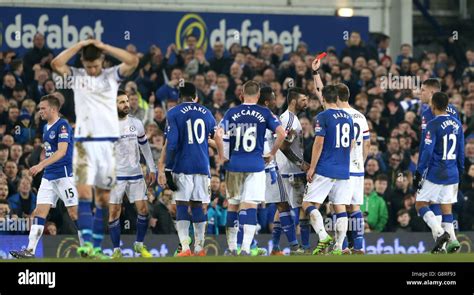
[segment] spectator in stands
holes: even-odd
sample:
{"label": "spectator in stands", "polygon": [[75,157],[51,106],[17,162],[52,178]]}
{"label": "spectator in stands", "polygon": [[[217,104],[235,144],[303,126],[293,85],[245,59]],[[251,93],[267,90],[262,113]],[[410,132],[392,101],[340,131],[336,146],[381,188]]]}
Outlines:
{"label": "spectator in stands", "polygon": [[366,171],[366,176],[370,178],[375,179],[380,170],[379,163],[375,158],[372,158],[367,160],[365,169]]}
{"label": "spectator in stands", "polygon": [[50,221],[46,223],[44,228],[45,232],[45,235],[49,235],[53,236],[57,235],[57,227],[55,223]]}
{"label": "spectator in stands", "polygon": [[367,60],[369,55],[368,51],[363,42],[361,38],[361,36],[359,32],[354,31],[350,34],[350,38],[346,43],[347,47],[343,49],[341,56],[341,59],[346,56],[349,56],[354,60],[361,56],[365,58]]}
{"label": "spectator in stands", "polygon": [[165,131],[166,123],[166,115],[164,110],[162,106],[159,105],[154,108],[154,110],[153,121],[155,122],[161,132],[163,132]]}
{"label": "spectator in stands", "polygon": [[13,212],[17,215],[25,218],[30,216],[34,210],[36,206],[36,196],[31,190],[31,181],[28,177],[24,177],[19,181],[18,188],[18,193],[11,195],[8,199],[9,205]]}
{"label": "spectator in stands", "polygon": [[0,165],[2,172],[4,169],[5,164],[9,158],[9,147],[6,145],[2,143],[0,143]]}
{"label": "spectator in stands", "polygon": [[171,76],[169,81],[165,84],[162,85],[156,92],[155,96],[157,100],[157,102],[162,104],[169,100],[172,100],[177,101],[179,97],[179,93],[178,88],[180,79],[184,78],[183,77],[183,73],[182,70],[178,68],[174,68],[171,72]]}
{"label": "spectator in stands", "polygon": [[161,194],[159,198],[157,203],[153,207],[153,213],[150,220],[150,226],[154,234],[172,234],[176,232],[173,221],[170,211],[171,211],[171,207],[172,191],[166,188]]}
{"label": "spectator in stands", "polygon": [[20,180],[20,178],[18,175],[18,169],[17,164],[13,161],[10,160],[5,163],[4,171],[7,178],[8,186],[9,196],[16,194],[18,185]]}
{"label": "spectator in stands", "polygon": [[374,188],[374,181],[370,178],[365,178],[364,183],[364,202],[361,206],[361,211],[367,213],[367,223],[371,230],[379,232],[383,231],[388,220],[388,212],[386,204],[383,198],[378,195]]}
{"label": "spectator in stands", "polygon": [[402,233],[411,232],[410,221],[411,219],[408,211],[404,209],[400,209],[397,213],[397,226],[395,232],[400,233]]}
{"label": "spectator in stands", "polygon": [[28,82],[32,81],[34,77],[33,69],[35,65],[42,67],[48,67],[53,57],[53,53],[50,49],[46,47],[45,42],[45,36],[41,33],[36,33],[33,39],[33,48],[27,51],[24,56],[23,60],[25,73],[25,80]]}

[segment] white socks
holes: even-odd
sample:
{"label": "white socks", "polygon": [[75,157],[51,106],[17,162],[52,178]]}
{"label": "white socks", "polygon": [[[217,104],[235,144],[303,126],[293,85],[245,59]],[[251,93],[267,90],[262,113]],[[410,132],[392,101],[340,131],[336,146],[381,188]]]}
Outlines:
{"label": "white socks", "polygon": [[442,227],[440,221],[439,223],[436,217],[432,211],[427,211],[423,216],[423,220],[425,221],[432,231],[433,236],[436,241],[436,238],[442,235],[444,231]]}
{"label": "white socks", "polygon": [[243,239],[241,247],[241,250],[246,252],[249,253],[250,253],[250,247],[256,231],[257,226],[256,225],[244,224],[243,227]]}
{"label": "white socks", "polygon": [[206,223],[208,222],[200,222],[198,223],[193,223],[194,232],[195,240],[195,246],[194,251],[197,252],[201,251],[203,248],[204,247],[205,233]]}
{"label": "white socks", "polygon": [[[318,209],[315,209],[310,212],[310,222],[316,233],[317,235],[318,233],[319,239],[320,241],[326,239],[328,235],[324,227],[324,223],[323,218],[321,214]],[[347,223],[347,219],[346,217],[346,221]]]}
{"label": "white socks", "polygon": [[454,226],[452,222],[445,222],[441,223],[441,225],[444,230],[449,233],[450,237],[449,241],[456,241],[457,239],[455,233]]}
{"label": "white socks", "polygon": [[227,227],[227,238],[228,246],[230,251],[237,250],[237,239],[239,228],[237,227]]}
{"label": "white socks", "polygon": [[177,230],[179,239],[182,246],[182,252],[190,250],[189,243],[189,231],[190,221],[188,220],[180,220],[176,222]]}
{"label": "white socks", "polygon": [[44,229],[44,225],[32,224],[30,230],[29,237],[29,241],[27,249],[33,254],[35,254],[36,248],[39,241],[43,233]]}
{"label": "white socks", "polygon": [[343,250],[342,249],[342,245],[346,236],[347,231],[348,227],[348,218],[346,217],[340,217],[336,219],[335,230],[335,239],[336,237],[335,249]]}

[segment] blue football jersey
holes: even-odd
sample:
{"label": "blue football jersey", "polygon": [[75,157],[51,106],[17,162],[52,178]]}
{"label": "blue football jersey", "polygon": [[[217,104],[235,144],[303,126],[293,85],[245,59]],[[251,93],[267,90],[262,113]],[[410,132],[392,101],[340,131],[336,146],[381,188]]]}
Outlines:
{"label": "blue football jersey", "polygon": [[220,125],[229,139],[229,161],[226,165],[226,170],[236,172],[259,172],[264,170],[265,166],[265,162],[263,158],[266,129],[275,132],[276,128],[281,125],[279,120],[268,108],[254,104],[245,104],[245,103],[228,110],[221,121]]}
{"label": "blue football jersey", "polygon": [[61,118],[48,128],[48,124],[44,126],[43,135],[43,141],[46,157],[47,159],[58,150],[58,145],[60,142],[64,142],[68,143],[67,151],[64,157],[58,161],[50,165],[45,168],[43,178],[50,180],[72,176],[73,137],[72,128],[66,120]]}
{"label": "blue football jersey", "polygon": [[[421,158],[424,147],[424,140],[426,127],[428,123],[429,122],[435,117],[429,105],[424,105],[424,109],[423,107],[422,112],[421,121],[422,119],[421,130],[422,130],[421,135],[419,149],[419,158]],[[446,111],[448,115],[460,121],[459,114],[456,109],[452,104],[448,104]]]}
{"label": "blue football jersey", "polygon": [[315,127],[315,135],[324,137],[324,142],[320,158],[316,167],[316,174],[335,179],[349,179],[351,143],[354,138],[354,132],[353,121],[350,115],[344,111],[339,109],[328,109],[318,114],[316,118]]}
{"label": "blue football jersey", "polygon": [[425,175],[426,179],[436,184],[454,184],[459,183],[459,171],[464,170],[464,136],[461,122],[449,115],[441,115],[436,117],[427,124],[424,139],[424,149],[418,165],[418,172]]}
{"label": "blue football jersey", "polygon": [[210,174],[210,169],[208,143],[208,138],[214,136],[216,125],[215,119],[207,108],[197,103],[189,102],[184,102],[169,110],[168,115],[168,124],[166,132],[167,146],[167,159],[170,154],[169,151],[175,150],[174,164],[167,161],[167,167],[170,167],[174,173],[194,174]]}

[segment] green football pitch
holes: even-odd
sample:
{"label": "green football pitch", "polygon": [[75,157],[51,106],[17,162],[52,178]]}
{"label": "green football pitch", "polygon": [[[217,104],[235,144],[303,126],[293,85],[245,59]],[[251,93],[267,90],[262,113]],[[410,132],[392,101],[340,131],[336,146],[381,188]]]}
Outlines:
{"label": "green football pitch", "polygon": [[474,253],[459,253],[455,254],[434,255],[430,254],[396,255],[356,255],[334,256],[274,256],[246,257],[230,257],[218,256],[196,257],[176,257],[140,258],[125,258],[114,260],[103,260],[97,261],[89,259],[73,258],[49,258],[21,260],[0,260],[2,262],[12,263],[25,262],[44,262],[59,263],[63,262],[74,263],[92,262],[103,263],[119,263],[123,262],[146,263],[178,263],[182,262],[187,263],[191,262],[196,263],[204,263],[208,262],[217,263],[235,262],[236,263],[243,262],[247,263],[252,262],[266,263],[279,262],[317,263],[332,262],[369,262],[373,263],[382,262],[430,262],[434,263],[445,262],[474,262]]}

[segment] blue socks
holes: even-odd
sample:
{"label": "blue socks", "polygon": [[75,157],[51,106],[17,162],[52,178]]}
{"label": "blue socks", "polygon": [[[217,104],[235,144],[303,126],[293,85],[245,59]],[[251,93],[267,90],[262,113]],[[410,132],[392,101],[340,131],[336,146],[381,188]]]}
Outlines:
{"label": "blue socks", "polygon": [[137,218],[137,222],[136,229],[137,230],[136,237],[136,242],[143,242],[148,226],[148,215],[144,215],[138,214]]}
{"label": "blue socks", "polygon": [[105,232],[103,216],[104,210],[103,208],[96,204],[96,210],[95,215],[93,221],[93,236],[92,234],[94,248],[99,248],[101,247],[101,243],[104,238],[104,234]]}
{"label": "blue socks", "polygon": [[189,213],[188,212],[188,206],[186,205],[178,205],[176,206],[177,210],[176,215],[176,221],[183,220],[191,221],[191,217]]}
{"label": "blue socks", "polygon": [[282,230],[281,223],[280,221],[274,221],[273,224],[272,237],[273,249],[279,249],[280,238]]}
{"label": "blue socks", "polygon": [[[293,216],[291,211],[284,211],[279,213],[280,218],[281,228],[285,234],[287,238],[290,245],[291,246],[297,245],[298,243],[296,236],[296,232],[294,220]],[[308,245],[309,243],[309,231],[308,233]]]}
{"label": "blue socks", "polygon": [[199,207],[191,207],[192,218],[191,216],[191,218],[193,223],[197,223],[204,222],[207,220],[206,215],[205,215],[202,207],[198,206]]}
{"label": "blue socks", "polygon": [[92,240],[92,218],[91,201],[80,200],[78,206],[78,220],[77,222],[78,226],[78,230],[80,230],[82,235],[82,238],[84,242],[91,242]]}
{"label": "blue socks", "polygon": [[300,219],[300,224],[301,242],[301,246],[305,249],[309,249],[310,247],[310,235],[311,227],[310,223],[308,219]]}
{"label": "blue socks", "polygon": [[363,215],[361,211],[356,211],[351,213],[350,218],[352,227],[349,233],[350,233],[351,236],[353,241],[353,248],[357,250],[365,249],[364,248],[365,243],[364,232],[364,220]]}
{"label": "blue socks", "polygon": [[109,231],[112,242],[114,248],[119,248],[120,246],[120,238],[121,230],[120,223],[120,219],[116,219],[116,220],[109,222]]}

